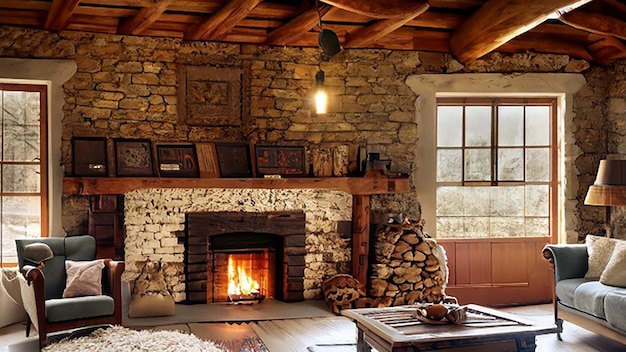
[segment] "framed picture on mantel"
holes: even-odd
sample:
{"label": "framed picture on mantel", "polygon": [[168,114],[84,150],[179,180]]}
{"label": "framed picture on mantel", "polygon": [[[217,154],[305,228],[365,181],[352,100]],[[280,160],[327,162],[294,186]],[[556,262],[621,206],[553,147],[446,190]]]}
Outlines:
{"label": "framed picture on mantel", "polygon": [[72,160],[73,174],[74,176],[97,177],[103,177],[108,176],[107,142],[106,138],[94,137],[74,137],[72,140]]}
{"label": "framed picture on mantel", "polygon": [[193,178],[198,178],[200,173],[199,171],[198,160],[194,144],[158,144],[157,147],[158,172],[161,177],[170,177]]}
{"label": "framed picture on mantel", "polygon": [[269,175],[294,176],[302,176],[306,174],[306,167],[305,148],[302,146],[267,146],[257,145],[255,148],[255,158],[257,171],[257,175]]}
{"label": "framed picture on mantel", "polygon": [[116,160],[116,172],[118,177],[153,177],[154,173],[152,155],[152,148],[151,141],[146,139],[114,139]]}
{"label": "framed picture on mantel", "polygon": [[250,148],[249,144],[245,142],[215,142],[221,176],[222,178],[248,178],[253,177],[252,165],[251,161]]}

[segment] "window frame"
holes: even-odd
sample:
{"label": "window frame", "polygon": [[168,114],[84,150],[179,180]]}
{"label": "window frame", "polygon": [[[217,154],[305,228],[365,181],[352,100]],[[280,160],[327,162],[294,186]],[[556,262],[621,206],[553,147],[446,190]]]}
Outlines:
{"label": "window frame", "polygon": [[[49,191],[48,148],[48,86],[44,84],[12,83],[4,83],[0,82],[0,91],[35,92],[39,93],[39,132],[40,136],[39,145],[39,162],[15,161],[4,161],[4,159],[0,154],[0,169],[5,165],[39,165],[40,169],[40,188],[39,192],[4,192],[2,187],[0,187],[0,197],[9,196],[15,197],[26,196],[40,196],[40,237],[49,237]],[[0,267],[13,266],[17,263],[9,260],[5,262],[1,240],[4,235],[1,227],[0,230]],[[2,202],[0,202],[0,220],[2,217]],[[0,183],[3,176],[0,172]],[[4,129],[1,125],[0,129]]]}
{"label": "window frame", "polygon": [[[548,185],[549,217],[549,234],[540,237],[549,237],[554,238],[558,230],[558,211],[559,169],[558,165],[559,159],[558,132],[558,111],[559,103],[557,97],[544,97],[524,96],[516,97],[492,95],[488,96],[454,97],[436,97],[436,111],[441,106],[491,106],[491,140],[489,146],[482,147],[472,146],[468,148],[466,141],[466,131],[465,127],[466,117],[464,109],[462,120],[461,135],[462,140],[460,147],[439,146],[438,139],[438,112],[435,113],[435,154],[440,150],[461,150],[461,180],[456,182],[452,181],[440,181],[435,178],[435,194],[440,186],[480,187],[490,186],[495,187],[520,186],[531,185]],[[549,157],[550,163],[549,178],[548,182],[527,181],[525,172],[521,181],[516,180],[510,181],[498,180],[498,150],[512,148],[498,145],[498,106],[547,106],[551,108],[549,139],[549,145],[535,146],[526,145],[526,131],[523,137],[523,144],[514,148],[522,148],[525,158],[527,150],[538,148],[549,148]],[[466,149],[480,149],[490,149],[491,158],[490,167],[490,181],[472,181],[466,179],[465,165]],[[447,240],[462,240],[466,238],[442,237]],[[476,239],[497,239],[503,237],[485,237]],[[522,238],[535,238],[535,236]],[[439,157],[435,157],[436,163]]]}

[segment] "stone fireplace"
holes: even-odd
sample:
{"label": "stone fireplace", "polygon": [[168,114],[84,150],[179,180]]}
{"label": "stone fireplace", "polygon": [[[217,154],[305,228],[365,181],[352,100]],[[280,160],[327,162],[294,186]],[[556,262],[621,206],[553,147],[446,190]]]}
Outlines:
{"label": "stone fireplace", "polygon": [[226,302],[233,299],[228,294],[228,283],[229,259],[238,258],[247,263],[246,274],[259,284],[264,296],[286,301],[296,301],[304,299],[304,277],[306,249],[305,242],[305,214],[301,211],[275,211],[271,212],[210,212],[188,213],[186,219],[184,268],[185,274],[186,295],[188,303],[209,303]]}
{"label": "stone fireplace", "polygon": [[[321,286],[324,279],[339,273],[351,273],[351,238],[352,196],[344,191],[301,189],[199,189],[155,188],[129,191],[124,196],[126,234],[125,251],[126,270],[123,279],[130,282],[139,276],[140,269],[137,264],[149,261],[174,264],[164,276],[168,290],[176,302],[207,301],[208,281],[209,252],[203,253],[209,245],[228,249],[229,244],[219,243],[221,237],[240,235],[256,237],[261,233],[268,233],[282,238],[282,248],[274,248],[277,258],[286,253],[291,255],[281,259],[289,265],[286,269],[280,268],[281,274],[277,279],[276,295],[284,300],[311,299],[322,299]],[[187,230],[187,219],[197,216],[209,218],[222,223],[205,225],[211,227],[210,231],[201,231],[199,236],[193,226]],[[298,234],[280,229],[287,218],[300,222]],[[224,214],[235,214],[252,219],[247,225],[239,220],[224,220]],[[188,230],[194,238],[189,240],[194,246],[185,249],[185,234]],[[185,269],[185,262],[197,266]],[[280,221],[278,226],[268,220]],[[196,272],[199,265],[205,268]]]}

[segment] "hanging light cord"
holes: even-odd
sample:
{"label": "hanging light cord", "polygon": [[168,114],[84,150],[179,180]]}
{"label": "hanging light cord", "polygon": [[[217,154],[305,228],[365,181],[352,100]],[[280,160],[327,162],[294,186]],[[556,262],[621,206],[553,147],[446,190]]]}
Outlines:
{"label": "hanging light cord", "polygon": [[318,25],[320,29],[324,29],[322,27],[322,17],[319,4],[319,0],[316,0],[316,2],[315,4],[318,16]]}

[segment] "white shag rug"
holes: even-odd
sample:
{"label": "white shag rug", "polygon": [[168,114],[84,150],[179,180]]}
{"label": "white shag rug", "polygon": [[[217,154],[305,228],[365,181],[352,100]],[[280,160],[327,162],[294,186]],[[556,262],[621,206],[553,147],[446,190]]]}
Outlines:
{"label": "white shag rug", "polygon": [[193,335],[176,331],[162,330],[134,330],[118,326],[114,326],[104,329],[98,329],[88,336],[73,338],[66,338],[58,342],[47,346],[42,349],[43,352],[121,352],[138,352],[142,351],[149,352],[159,351],[166,352],[176,352],[180,351],[191,352],[201,351],[216,352],[223,352],[225,351],[215,346],[212,342],[202,340]]}

